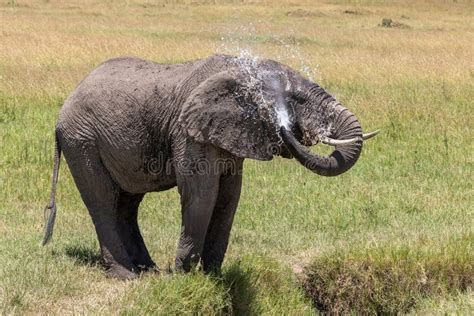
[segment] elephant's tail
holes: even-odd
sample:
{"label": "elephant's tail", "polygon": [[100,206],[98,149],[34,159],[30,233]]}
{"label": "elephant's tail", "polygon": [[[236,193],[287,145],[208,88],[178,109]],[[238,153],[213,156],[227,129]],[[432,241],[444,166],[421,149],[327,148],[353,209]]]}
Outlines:
{"label": "elephant's tail", "polygon": [[57,134],[56,132],[55,138],[55,142],[54,163],[52,179],[52,185],[49,202],[44,211],[45,226],[44,227],[44,236],[42,242],[43,246],[49,243],[51,239],[55,222],[57,209],[56,208],[55,197],[58,178],[59,168],[60,164],[61,150]]}

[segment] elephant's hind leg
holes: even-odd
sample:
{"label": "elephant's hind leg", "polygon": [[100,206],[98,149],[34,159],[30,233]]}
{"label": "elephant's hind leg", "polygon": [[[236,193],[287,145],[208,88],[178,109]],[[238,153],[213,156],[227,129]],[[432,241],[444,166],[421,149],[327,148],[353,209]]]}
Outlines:
{"label": "elephant's hind leg", "polygon": [[107,268],[107,273],[109,276],[121,279],[131,279],[137,277],[138,269],[132,262],[120,237],[118,232],[117,221],[117,206],[119,195],[119,189],[102,163],[96,148],[92,147],[69,148],[64,149],[65,156],[74,179],[83,200],[92,218],[100,244],[102,257]]}
{"label": "elephant's hind leg", "polygon": [[119,197],[118,204],[118,225],[120,237],[126,248],[128,254],[131,259],[133,264],[138,267],[138,270],[145,271],[154,269],[156,266],[150,256],[140,232],[137,219],[138,215],[138,207],[144,195],[142,194],[133,194],[122,192]]}

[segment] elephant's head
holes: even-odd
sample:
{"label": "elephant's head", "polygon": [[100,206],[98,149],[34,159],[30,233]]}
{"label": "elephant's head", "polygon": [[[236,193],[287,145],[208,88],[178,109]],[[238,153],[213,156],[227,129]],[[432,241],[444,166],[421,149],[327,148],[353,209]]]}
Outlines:
{"label": "elephant's head", "polygon": [[[317,84],[306,79],[286,66],[270,60],[251,61],[234,58],[227,70],[215,74],[200,84],[185,102],[179,119],[182,126],[193,139],[199,142],[212,144],[226,150],[239,157],[270,161],[277,154],[287,157],[294,157],[307,168],[320,175],[329,176],[339,175],[353,166],[360,155],[364,139],[374,136],[377,132],[363,135],[360,124],[354,115],[341,105],[329,94]],[[320,142],[336,146],[334,152],[327,157],[312,153],[305,148]]]}

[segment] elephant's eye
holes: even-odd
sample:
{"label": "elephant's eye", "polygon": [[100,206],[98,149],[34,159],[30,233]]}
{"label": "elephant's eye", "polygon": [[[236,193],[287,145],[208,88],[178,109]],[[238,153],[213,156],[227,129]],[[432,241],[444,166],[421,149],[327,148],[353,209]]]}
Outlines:
{"label": "elephant's eye", "polygon": [[292,112],[293,112],[296,101],[292,98],[290,96],[286,96],[288,97],[285,97],[285,102],[287,105],[291,113]]}

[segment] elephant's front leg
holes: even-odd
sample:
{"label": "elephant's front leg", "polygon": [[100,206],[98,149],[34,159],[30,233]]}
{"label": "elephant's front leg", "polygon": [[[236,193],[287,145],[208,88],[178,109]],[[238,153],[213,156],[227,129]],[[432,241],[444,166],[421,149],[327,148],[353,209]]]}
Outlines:
{"label": "elephant's front leg", "polygon": [[198,264],[201,258],[208,226],[215,206],[219,187],[219,175],[207,174],[180,176],[178,178],[178,189],[181,197],[182,215],[182,224],[176,259],[176,270],[187,272],[194,266]]}
{"label": "elephant's front leg", "polygon": [[242,161],[235,161],[235,168],[220,178],[219,191],[218,196],[206,237],[202,258],[204,272],[211,272],[209,271],[219,272],[227,249],[231,229],[235,213],[239,202],[242,183]]}

